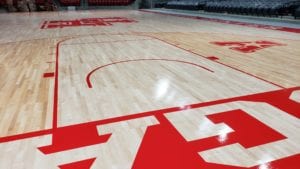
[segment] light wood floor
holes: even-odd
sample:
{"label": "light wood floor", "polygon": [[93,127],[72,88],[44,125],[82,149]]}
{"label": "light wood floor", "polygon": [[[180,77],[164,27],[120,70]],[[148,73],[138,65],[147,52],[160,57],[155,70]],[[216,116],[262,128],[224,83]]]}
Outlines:
{"label": "light wood floor", "polygon": [[[51,144],[51,134],[30,139],[1,143],[1,138],[31,132],[50,130],[62,127],[131,115],[173,107],[177,107],[272,91],[300,86],[300,34],[205,21],[134,11],[103,11],[63,12],[19,14],[0,14],[0,163],[0,168],[51,168],[84,158],[84,153],[73,158],[63,154],[57,154],[47,158],[35,148]],[[278,155],[283,143],[250,150],[252,154],[258,154],[265,149],[274,149],[273,160],[300,153],[299,130],[299,118],[286,114],[282,115],[279,111],[264,105],[256,107],[241,103],[239,108],[245,110],[269,110],[282,117],[289,126],[284,128],[277,123],[281,123],[278,118],[266,122],[279,132],[290,138],[289,149]],[[218,108],[189,110],[183,113],[184,120],[172,114],[165,115],[188,140],[216,135],[215,128],[200,134],[186,132],[196,128],[199,121],[207,121],[206,115]],[[110,26],[84,26],[44,29],[40,29],[44,21],[59,20],[72,20],[84,18],[97,18],[99,17],[123,17],[137,21],[130,23],[114,23]],[[99,131],[103,129],[107,133],[115,131],[122,133],[119,128],[125,127],[123,132],[131,131],[129,126],[135,126],[130,136],[134,139],[141,140],[148,126],[160,124],[152,115],[136,121],[132,120],[98,127]],[[104,157],[105,163],[95,164],[94,168],[112,168],[111,164],[123,169],[130,168],[139,146],[129,141],[120,145],[120,151],[131,151],[126,158],[126,153]],[[245,53],[212,43],[215,42],[249,42],[254,43],[258,41],[269,41],[283,45],[271,46],[249,53]],[[230,158],[224,159],[222,164],[249,167],[262,164],[256,161],[264,155],[252,157],[244,153],[238,161]],[[213,163],[224,156],[232,153],[230,148],[224,151],[216,149],[199,152],[200,156]],[[99,153],[89,150],[90,147],[83,151],[90,156],[97,156],[111,150],[107,148]],[[266,120],[269,115],[263,116],[254,113],[250,113],[254,118]],[[217,131],[226,130],[233,131],[224,124],[218,127]],[[24,152],[14,160],[10,158],[17,152]],[[232,145],[232,149],[243,151],[239,145]],[[228,103],[222,112],[235,106]],[[196,112],[205,112],[200,118]],[[117,141],[127,136],[118,136]],[[125,159],[121,162],[116,162],[118,158]],[[77,150],[68,152],[72,156]],[[114,148],[115,142],[107,147]],[[44,77],[44,73],[50,73],[48,77]],[[298,99],[299,93],[292,97]],[[208,59],[213,55],[216,60]],[[44,159],[40,161],[35,158]]]}

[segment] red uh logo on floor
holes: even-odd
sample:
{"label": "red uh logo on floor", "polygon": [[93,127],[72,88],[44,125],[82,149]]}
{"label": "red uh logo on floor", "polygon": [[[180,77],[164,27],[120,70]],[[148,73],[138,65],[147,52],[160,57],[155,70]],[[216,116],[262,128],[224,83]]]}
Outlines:
{"label": "red uh logo on floor", "polygon": [[269,41],[265,41],[261,40],[263,41],[245,42],[237,42],[233,41],[225,42],[210,42],[213,44],[221,46],[229,46],[229,50],[230,49],[245,53],[252,53],[262,49],[268,48],[274,46],[283,46],[286,44],[282,44],[278,43]]}
{"label": "red uh logo on floor", "polygon": [[[44,154],[40,158],[52,158],[60,169],[94,169],[98,168],[109,169],[272,169],[299,169],[300,151],[299,141],[300,125],[300,87],[293,88],[215,101],[170,108],[110,119],[59,128],[53,133],[52,145],[37,148]],[[139,134],[135,134],[134,130],[138,130]],[[184,122],[189,121],[188,125]]]}

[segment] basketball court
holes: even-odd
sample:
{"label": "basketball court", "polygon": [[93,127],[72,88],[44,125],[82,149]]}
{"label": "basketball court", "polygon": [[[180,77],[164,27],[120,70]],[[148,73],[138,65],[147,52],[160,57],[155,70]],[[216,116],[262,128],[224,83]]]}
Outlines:
{"label": "basketball court", "polygon": [[88,10],[90,11],[48,12],[20,14],[16,13],[0,14],[0,90],[0,168],[7,169],[70,169],[247,169],[299,169],[300,150],[300,27],[296,28],[262,25],[183,15],[162,13],[149,10]]}

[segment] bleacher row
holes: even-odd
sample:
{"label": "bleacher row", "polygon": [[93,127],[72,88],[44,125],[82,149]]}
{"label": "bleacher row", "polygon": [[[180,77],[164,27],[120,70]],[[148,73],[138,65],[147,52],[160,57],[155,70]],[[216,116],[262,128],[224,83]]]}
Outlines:
{"label": "bleacher row", "polygon": [[[122,6],[129,5],[135,1],[136,0],[87,0],[88,4],[88,5],[95,6]],[[59,0],[60,4],[60,5],[65,6],[80,6],[81,2],[81,0]],[[48,0],[35,0],[36,4],[37,5],[41,5],[45,4]],[[4,5],[3,6],[7,5],[6,2],[6,0],[0,0],[0,5]],[[17,3],[17,0],[13,0],[13,3],[16,7]]]}
{"label": "bleacher row", "polygon": [[[133,2],[135,1],[133,0],[88,0],[88,5],[101,6],[122,6],[129,5]],[[79,0],[60,0],[60,4],[64,6],[80,6],[80,2],[82,1]]]}
{"label": "bleacher row", "polygon": [[0,6],[6,5],[6,0],[0,0]]}
{"label": "bleacher row", "polygon": [[88,4],[90,5],[103,6],[124,6],[129,5],[135,1],[133,0],[88,0]]}
{"label": "bleacher row", "polygon": [[196,10],[203,9],[206,4],[207,0],[172,0],[164,4],[162,3],[158,3],[158,6],[161,7],[165,7],[171,9],[181,9],[192,10]]}
{"label": "bleacher row", "polygon": [[155,7],[160,8],[164,7],[166,8],[173,9],[196,10],[202,10],[210,12],[228,13],[239,14],[253,15],[270,16],[280,16],[293,14],[296,17],[300,17],[300,0],[173,0],[163,3],[159,3],[155,4]]}
{"label": "bleacher row", "polygon": [[[35,0],[32,2],[35,2],[35,5],[46,5],[44,4],[51,2],[49,3],[53,3],[53,0]],[[7,6],[8,5],[6,0],[0,0],[0,5],[3,6]],[[18,6],[18,0],[12,0],[12,5],[14,6]]]}

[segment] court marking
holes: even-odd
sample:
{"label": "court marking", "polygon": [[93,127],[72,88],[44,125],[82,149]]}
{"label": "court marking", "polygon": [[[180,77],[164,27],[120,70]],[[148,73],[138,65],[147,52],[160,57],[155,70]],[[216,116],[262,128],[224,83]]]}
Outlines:
{"label": "court marking", "polygon": [[[282,40],[295,41],[300,41],[300,40],[294,39],[281,38],[273,37],[258,36],[250,35],[246,35],[231,33],[221,32],[223,33],[213,32],[206,32],[200,31],[202,32],[196,32],[194,33],[199,33],[216,34],[223,34],[237,36],[243,36],[259,38],[266,38]],[[8,42],[4,42],[0,43],[0,45],[8,45],[16,43],[29,42],[33,42],[42,40],[57,39],[67,38],[71,36],[59,36],[59,37],[41,38],[31,39],[27,40],[23,40]],[[93,34],[88,34],[76,35],[76,37],[94,36],[99,35],[108,35],[107,33],[97,33]],[[136,34],[140,32],[133,32],[132,34],[130,33],[109,33],[109,35],[136,35]],[[173,32],[166,32],[169,33],[175,33]],[[192,33],[194,32],[189,32]]]}
{"label": "court marking", "polygon": [[[179,48],[192,54],[194,54],[201,57],[206,59],[210,61],[212,61],[208,58],[200,54],[196,53],[191,50],[186,49],[177,45],[175,45],[166,41],[151,35],[144,35],[143,33],[139,33],[135,32],[135,34],[122,33],[122,34],[103,34],[109,36],[110,35],[110,36],[114,35],[119,36],[117,35],[135,36],[149,37],[154,39],[165,43],[170,45],[171,46],[175,46],[173,47]],[[231,68],[247,75],[253,77],[257,79],[265,82],[271,84],[280,88],[285,88],[281,86],[266,80],[261,78],[256,77],[256,76],[249,73],[247,73],[236,68],[233,68],[224,64],[220,63],[216,61],[213,62],[215,62],[227,67]],[[73,37],[73,39],[82,38],[82,36],[77,36],[79,37]],[[145,111],[147,110],[140,110],[142,111],[137,111],[137,113],[140,112]],[[57,119],[56,125],[58,125],[58,121]],[[111,42],[117,42],[115,41],[108,41]],[[56,118],[59,115],[55,115]],[[66,43],[68,44],[72,44],[73,43]],[[61,44],[62,46],[66,44]],[[96,42],[91,42],[94,43],[98,43]],[[76,44],[76,40],[75,42],[74,44]],[[85,43],[83,44],[87,44],[89,43]],[[101,34],[99,35],[104,35],[102,34]],[[67,125],[72,125],[70,124],[69,124]],[[176,106],[175,104],[174,106]]]}
{"label": "court marking", "polygon": [[[49,134],[54,134],[53,135],[55,134],[57,137],[58,130],[62,129],[66,129],[67,128],[62,128],[57,126],[56,125],[57,129],[54,133],[54,130],[53,129],[49,129],[49,133],[50,132]],[[179,108],[186,108],[184,109],[180,109],[183,110],[187,110],[192,108],[188,106],[190,106],[191,105],[186,105],[182,107]],[[160,114],[156,115],[155,116],[159,121]],[[282,89],[284,90],[279,90],[282,92],[287,90],[289,89]],[[155,112],[157,111],[153,111],[153,114],[157,113]],[[69,127],[75,127],[71,125],[72,126],[66,126]],[[32,137],[28,135],[28,138],[30,138]],[[63,45],[69,45],[67,44],[60,44]],[[56,53],[57,55],[58,51],[58,49]],[[190,52],[192,51],[188,50],[186,50]],[[247,99],[246,97],[242,99]],[[0,144],[1,142],[1,137],[0,139]],[[160,115],[163,117],[163,114]],[[45,129],[45,133],[47,133],[46,131]],[[32,136],[32,133],[36,133],[34,132],[31,133]],[[70,164],[71,167],[71,164],[75,164],[73,163]],[[117,121],[119,122],[123,121],[121,120],[122,121]],[[259,98],[258,95],[257,97]],[[46,135],[48,134],[43,134]],[[86,159],[89,160],[91,159]],[[75,38],[74,36],[73,38]],[[85,122],[84,124],[86,124]],[[76,132],[78,132],[77,130]],[[57,61],[58,63],[58,60]],[[270,98],[271,100],[271,97]]]}
{"label": "court marking", "polygon": [[211,22],[227,24],[243,26],[255,28],[258,28],[270,30],[281,31],[293,33],[300,33],[300,29],[296,28],[286,27],[275,26],[269,25],[260,24],[250,23],[238,21],[232,21],[224,19],[208,18],[203,17],[199,16],[193,16],[181,14],[167,13],[156,11],[150,11],[141,9],[138,11],[152,13],[156,14],[173,16],[175,17],[179,17],[193,19],[205,21],[209,21]]}
{"label": "court marking", "polygon": [[51,29],[69,27],[88,26],[112,26],[114,22],[115,23],[133,23],[137,22],[137,21],[123,17],[106,17],[102,18],[83,18],[72,20],[58,20],[44,21],[40,29]]}
{"label": "court marking", "polygon": [[229,47],[229,49],[244,53],[253,53],[266,48],[277,46],[286,46],[286,44],[282,44],[280,43],[263,40],[259,40],[255,41],[219,41],[209,42],[212,44],[217,45],[223,47],[221,46]]}
{"label": "court marking", "polygon": [[[131,35],[147,37],[152,38],[158,40],[175,47],[191,53],[198,56],[206,59],[210,61],[215,62],[222,65],[230,68],[240,72],[256,78],[263,81],[278,87],[282,89],[286,89],[286,88],[282,86],[264,79],[247,72],[241,70],[232,66],[222,63],[216,60],[212,60],[206,57],[205,56],[184,48],[177,45],[150,35],[144,35],[140,33],[136,32],[132,34],[128,33],[117,33],[113,34],[103,33],[87,35],[83,35],[70,37],[60,37],[65,39],[57,41],[55,49],[55,66],[54,95],[53,108],[52,129],[48,129],[36,131],[20,134],[8,136],[0,137],[0,144],[2,141],[5,142],[27,138],[39,136],[41,136],[40,133],[49,133],[47,132],[51,131],[52,135],[58,127],[58,90],[59,92],[58,85],[58,77],[59,55],[60,47],[65,44],[62,43],[72,39],[90,36],[101,35]],[[41,40],[43,39],[39,39],[37,40]],[[44,135],[46,134],[41,134]]]}
{"label": "court marking", "polygon": [[[286,113],[299,119],[300,115],[296,110],[300,106],[298,103],[294,103],[290,100],[288,98],[294,90],[299,91],[300,87],[296,87],[298,88],[283,89],[269,92],[252,94],[252,95],[243,96],[232,98],[203,103],[187,105],[184,107],[176,107],[146,112],[142,114],[136,114],[106,119],[90,122],[78,124],[62,127],[58,129],[60,134],[64,138],[69,138],[69,141],[66,140],[61,138],[49,145],[37,148],[42,151],[45,155],[55,153],[64,152],[75,149],[93,145],[96,144],[92,139],[98,139],[110,137],[106,132],[98,135],[96,130],[97,126],[105,125],[113,123],[122,122],[130,120],[139,119],[149,117],[155,117],[159,123],[156,127],[162,128],[164,131],[166,123],[172,128],[173,128],[171,132],[181,133],[176,129],[171,122],[167,121],[166,115],[170,113],[173,115],[177,115],[182,113],[186,110],[198,109],[199,108],[203,109],[207,109],[213,106],[221,106],[227,104],[234,104],[238,102],[252,102],[253,105],[256,102],[266,103],[272,106],[271,107],[279,109],[285,113]],[[185,143],[188,143],[190,148],[194,149],[192,150],[203,151],[207,149],[201,144],[203,140],[197,140],[190,142],[186,140]],[[279,162],[280,164],[282,159],[286,165],[286,159],[290,159],[292,157],[286,157],[286,158],[270,161],[266,164],[271,164]],[[214,142],[214,146],[224,146],[231,143],[231,141],[224,142]],[[212,137],[205,137],[204,140],[210,140],[218,138],[220,136],[216,136]],[[83,131],[90,132],[90,135],[85,135]],[[102,140],[101,144],[107,143],[108,140]],[[71,141],[72,146],[64,143]],[[74,163],[70,163],[70,165],[79,162],[74,160]],[[160,163],[161,165],[165,165],[170,163]],[[233,106],[233,109],[238,109],[238,107]],[[83,133],[85,139],[79,139],[83,137],[82,136]],[[272,141],[270,143],[276,142],[276,139]],[[259,120],[258,120],[259,123],[265,123]],[[204,150],[198,148],[200,147],[205,148]],[[135,157],[140,157],[138,153]],[[177,135],[171,137],[178,137],[178,133]],[[210,111],[214,112],[214,108]],[[212,164],[218,166],[220,164]],[[215,113],[219,114],[217,110]],[[207,163],[210,167],[211,164]],[[279,138],[280,140],[285,138]],[[253,138],[255,143],[255,138]],[[87,143],[92,142],[92,144]],[[277,104],[281,106],[275,105]],[[182,137],[180,133],[180,137]],[[169,144],[173,145],[172,143]]]}
{"label": "court marking", "polygon": [[152,58],[154,59],[138,59],[126,60],[122,61],[114,62],[104,65],[98,67],[89,72],[86,77],[86,82],[88,87],[91,88],[93,87],[91,82],[90,78],[92,74],[100,69],[110,66],[118,64],[131,62],[144,61],[163,61],[176,62],[180,63],[187,64],[198,67],[199,68],[206,70],[212,73],[214,73],[214,71],[201,65],[190,62],[180,60],[164,59],[158,59]]}
{"label": "court marking", "polygon": [[39,28],[41,29],[45,29],[45,27],[48,21],[44,21],[41,27]]}
{"label": "court marking", "polygon": [[[141,41],[154,40],[152,39],[148,38],[150,39],[138,39],[122,40],[107,41],[103,41],[99,42],[98,41],[94,42],[86,42],[74,43],[66,44],[62,44],[63,46],[76,45],[83,44],[81,45],[94,44],[109,43],[115,43],[126,42],[137,41]],[[78,38],[80,38],[79,36]]]}
{"label": "court marking", "polygon": [[[77,131],[82,131],[88,128],[92,131],[91,128],[94,126],[125,121],[141,118],[152,116],[162,116],[169,113],[179,113],[184,110],[195,109],[203,107],[207,107],[213,105],[219,105],[225,103],[233,102],[238,100],[245,101],[263,101],[267,100],[271,104],[293,116],[300,118],[300,114],[294,108],[300,104],[295,103],[291,106],[287,104],[279,106],[282,100],[286,100],[293,101],[288,99],[292,92],[296,90],[300,90],[300,87],[295,87],[293,88],[285,89],[281,89],[267,92],[251,94],[249,95],[235,97],[217,100],[207,102],[203,102],[181,106],[160,109],[156,110],[141,112],[140,113],[114,117],[92,121],[75,124],[61,127],[60,126],[57,130],[58,135],[64,136],[65,139],[67,135],[72,135],[74,136],[69,138],[77,137],[76,136],[80,138],[81,136]],[[64,145],[64,140],[59,141],[54,141],[54,143],[58,144],[59,149],[55,151],[63,151],[67,149],[70,145]],[[49,153],[53,153],[55,145],[47,146],[42,148],[44,153],[48,154]],[[83,140],[78,139],[75,143],[80,144],[81,147],[86,142],[90,141],[87,137]],[[268,95],[273,97],[262,98],[263,94],[264,95]],[[109,135],[102,135],[105,141]],[[94,135],[90,135],[90,139],[94,139]],[[272,98],[280,98],[280,99],[275,100]],[[56,132],[53,130],[53,135]],[[71,147],[75,148],[73,144]]]}
{"label": "court marking", "polygon": [[56,130],[57,129],[58,113],[58,89],[59,91],[58,82],[59,66],[59,51],[61,43],[65,42],[66,41],[75,38],[73,37],[69,37],[71,38],[64,39],[60,41],[56,44],[56,50],[55,55],[56,53],[55,59],[56,57],[55,66],[55,73],[54,90],[54,94],[53,109],[52,130]]}
{"label": "court marking", "polygon": [[208,56],[207,58],[211,60],[219,60],[219,58],[215,56]]}
{"label": "court marking", "polygon": [[18,134],[9,136],[1,137],[0,138],[0,144],[2,143],[14,141],[24,139],[36,137],[41,136],[52,134],[53,134],[53,132],[52,128],[50,129],[40,130],[26,133]]}
{"label": "court marking", "polygon": [[[85,135],[85,133],[92,133],[96,134],[96,126],[106,125],[112,123],[123,122],[129,120],[138,119],[138,118],[154,116],[158,120],[162,126],[158,125],[157,127],[161,127],[165,126],[165,124],[161,117],[165,119],[165,115],[171,113],[180,113],[184,110],[190,110],[200,108],[208,108],[211,106],[217,106],[222,104],[233,103],[237,101],[241,101],[260,102],[267,103],[271,105],[275,108],[279,109],[290,115],[295,117],[300,118],[299,110],[300,104],[293,101],[289,99],[293,92],[300,91],[300,87],[294,87],[296,88],[283,89],[267,92],[259,93],[243,96],[218,100],[187,105],[180,107],[174,107],[146,112],[142,112],[142,114],[136,114],[119,117],[112,118],[89,122],[73,125],[63,127],[59,127],[56,131],[52,130],[52,138],[55,137],[55,141],[46,146],[39,147],[37,148],[46,155],[49,154],[62,152],[62,153],[75,150],[78,148],[90,147],[92,142],[94,142],[93,138],[97,138],[104,141],[99,144],[106,143],[106,141],[101,139],[110,137],[104,133],[99,135]],[[266,164],[281,163],[285,164],[294,157],[299,158],[299,156],[295,155],[283,159],[275,160]],[[195,142],[191,142],[190,147],[198,148],[194,146],[200,145],[200,142],[196,141]],[[71,165],[81,161],[76,161],[67,164]],[[161,165],[165,165],[169,164],[169,161],[164,163],[160,163]],[[169,132],[173,132],[180,133],[176,129]],[[41,134],[38,136],[47,135],[46,133],[40,133]],[[82,139],[82,135],[86,136],[85,139]],[[138,153],[136,157],[141,157]],[[150,157],[146,155],[146,157],[142,157],[145,158]],[[207,163],[208,166],[212,164]],[[66,142],[71,144],[65,144]],[[172,143],[169,144],[173,145]],[[0,141],[1,144],[1,138]]]}
{"label": "court marking", "polygon": [[172,46],[174,46],[185,51],[189,52],[193,54],[201,57],[216,63],[220,64],[224,66],[232,69],[242,73],[245,74],[246,74],[253,77],[268,83],[283,89],[286,88],[280,85],[265,79],[259,77],[255,75],[242,70],[229,65],[216,60],[212,60],[203,55],[197,53],[179,46],[180,45],[173,44],[165,40],[163,40],[153,36],[148,36],[153,38],[159,40],[168,44]]}
{"label": "court marking", "polygon": [[[300,87],[294,87],[292,88],[288,88],[271,91],[261,93],[257,93],[249,95],[241,96],[230,98],[223,99],[206,102],[202,102],[193,104],[186,105],[179,107],[172,107],[164,109],[155,110],[151,111],[141,112],[137,114],[134,114],[117,117],[110,118],[98,120],[71,125],[67,126],[59,127],[56,129],[60,130],[65,128],[83,126],[99,125],[104,124],[117,122],[134,119],[144,117],[160,114],[178,112],[178,111],[191,109],[198,108],[211,105],[219,104],[229,102],[231,102],[235,100],[247,100],[247,98],[265,94],[269,94],[271,95],[274,93],[281,91],[288,97],[294,90],[300,90]],[[18,140],[24,139],[41,136],[46,135],[53,134],[56,132],[52,129],[44,129],[46,130],[42,130],[31,132],[4,137],[0,137],[0,143],[8,142]],[[293,113],[288,113],[296,117],[300,118],[300,114],[294,110],[293,109]],[[274,105],[279,106],[278,104],[282,100],[274,100]],[[284,105],[284,107],[280,106],[279,108],[281,109],[285,109],[290,106],[288,105]]]}
{"label": "court marking", "polygon": [[55,75],[55,73],[53,72],[46,72],[48,73],[44,73],[43,76],[44,78],[48,78],[56,76]]}

